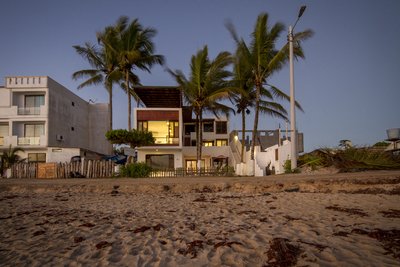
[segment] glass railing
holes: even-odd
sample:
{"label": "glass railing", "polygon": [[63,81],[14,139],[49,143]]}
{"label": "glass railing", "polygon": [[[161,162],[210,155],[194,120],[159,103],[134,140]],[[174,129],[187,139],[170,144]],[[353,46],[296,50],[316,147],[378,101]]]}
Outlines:
{"label": "glass railing", "polygon": [[40,137],[19,137],[18,140],[18,145],[40,145]]}
{"label": "glass railing", "polygon": [[0,136],[0,146],[4,146],[4,137]]}
{"label": "glass railing", "polygon": [[162,137],[155,137],[155,145],[179,145],[179,138]]}
{"label": "glass railing", "polygon": [[18,115],[40,115],[40,107],[26,107],[24,108],[18,108]]}

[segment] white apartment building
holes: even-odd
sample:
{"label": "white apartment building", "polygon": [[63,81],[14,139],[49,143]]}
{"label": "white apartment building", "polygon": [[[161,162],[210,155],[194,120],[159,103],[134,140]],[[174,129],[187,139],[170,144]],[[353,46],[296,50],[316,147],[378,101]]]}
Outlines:
{"label": "white apartment building", "polygon": [[0,150],[8,149],[9,145],[20,147],[25,151],[19,155],[29,162],[62,162],[69,161],[72,156],[83,156],[89,158],[94,158],[102,154],[110,154],[113,146],[105,139],[105,134],[108,130],[109,105],[104,103],[92,104],[85,101],[49,77],[45,76],[19,76],[17,77],[6,77],[4,86],[0,88]]}

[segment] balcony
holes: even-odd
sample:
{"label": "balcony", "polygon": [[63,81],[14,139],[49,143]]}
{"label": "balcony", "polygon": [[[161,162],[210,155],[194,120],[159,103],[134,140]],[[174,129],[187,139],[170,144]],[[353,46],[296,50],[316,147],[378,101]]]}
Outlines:
{"label": "balcony", "polygon": [[5,138],[1,136],[0,139],[0,146],[4,146],[5,142],[4,138],[5,140]]}
{"label": "balcony", "polygon": [[166,136],[168,137],[154,137],[155,139],[155,145],[179,145],[179,138],[173,138]]}
{"label": "balcony", "polygon": [[18,137],[18,145],[21,146],[36,146],[40,145],[40,143],[41,137]]}
{"label": "balcony", "polygon": [[24,108],[18,108],[18,115],[40,115],[41,113],[41,107],[28,107]]}

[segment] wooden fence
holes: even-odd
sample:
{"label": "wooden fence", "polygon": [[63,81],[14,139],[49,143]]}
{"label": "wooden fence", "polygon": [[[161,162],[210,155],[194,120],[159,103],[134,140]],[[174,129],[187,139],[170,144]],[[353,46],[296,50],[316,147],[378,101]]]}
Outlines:
{"label": "wooden fence", "polygon": [[85,160],[84,162],[58,163],[18,163],[13,165],[11,169],[11,177],[14,178],[81,178],[85,177],[88,178],[102,178],[111,177],[115,176],[115,163],[111,161]]}
{"label": "wooden fence", "polygon": [[182,168],[172,169],[156,170],[152,170],[149,175],[149,177],[176,177],[197,176],[233,176],[234,174],[234,169],[231,167],[224,167],[222,168],[201,168],[199,173],[195,172],[197,171],[193,169],[186,169]]}

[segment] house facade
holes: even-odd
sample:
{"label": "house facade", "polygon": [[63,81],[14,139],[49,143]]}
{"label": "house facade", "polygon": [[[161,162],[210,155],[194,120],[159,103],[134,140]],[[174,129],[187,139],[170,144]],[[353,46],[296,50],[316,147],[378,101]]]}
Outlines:
{"label": "house facade", "polygon": [[24,152],[20,156],[30,162],[62,162],[69,161],[72,156],[83,156],[89,158],[95,158],[101,154],[108,154],[112,153],[112,147],[105,137],[108,127],[109,105],[104,103],[94,104],[88,103],[48,76],[15,76],[5,78],[5,85],[0,88],[0,149],[5,150],[10,146],[23,148]]}
{"label": "house facade", "polygon": [[[156,144],[149,146],[144,146],[137,149],[138,153],[137,157],[139,162],[145,162],[152,167],[156,169],[163,169],[184,168],[187,170],[196,170],[196,136],[195,121],[192,117],[192,113],[191,109],[182,105],[182,95],[180,90],[176,87],[161,86],[157,87],[145,87],[135,88],[135,91],[145,106],[144,108],[136,108],[134,111],[134,128],[140,130],[152,132]],[[203,141],[201,165],[206,168],[227,166],[232,156],[229,146],[228,121],[224,116],[219,118],[206,118],[203,122]]]}

